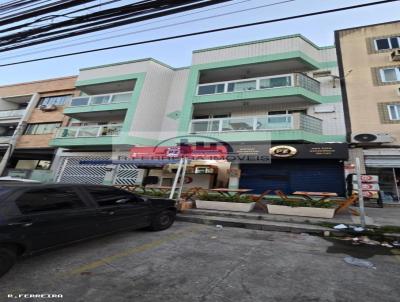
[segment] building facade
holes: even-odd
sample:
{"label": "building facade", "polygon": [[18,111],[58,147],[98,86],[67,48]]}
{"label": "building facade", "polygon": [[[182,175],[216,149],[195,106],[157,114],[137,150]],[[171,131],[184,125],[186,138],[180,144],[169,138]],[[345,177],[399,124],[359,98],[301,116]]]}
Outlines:
{"label": "building facade", "polygon": [[[271,162],[249,163],[224,161],[192,162],[187,185],[247,187],[259,192],[269,189],[281,189],[289,193],[298,190],[334,191],[343,196],[344,190],[343,161],[347,159],[344,118],[338,67],[335,46],[319,47],[299,34],[271,39],[194,51],[191,67],[176,69],[152,59],[146,59],[81,69],[75,85],[82,92],[65,107],[64,114],[70,118],[68,125],[59,129],[49,145],[58,149],[54,171],[55,181],[103,183],[108,174],[109,168],[102,160],[119,160],[129,157],[132,146],[175,146],[179,144],[197,145],[227,143],[235,149],[253,148],[272,157]],[[162,167],[148,163],[136,166],[120,163],[113,172],[112,183],[139,182],[147,175],[158,177],[160,185],[170,185],[173,178],[174,167]]]}
{"label": "building facade", "polygon": [[6,169],[3,173],[5,175],[15,176],[43,181],[47,181],[52,180],[52,167],[55,154],[56,148],[48,145],[56,129],[68,123],[68,118],[63,113],[65,106],[73,96],[78,95],[75,85],[76,76],[68,77],[10,85],[0,87],[0,123],[1,139],[8,144],[3,144],[3,155],[11,145],[12,151],[8,157]]}
{"label": "building facade", "polygon": [[362,165],[361,169],[363,173],[379,176],[379,183],[384,201],[400,201],[398,187],[400,176],[400,61],[400,22],[392,22],[340,30],[335,32],[335,39],[337,48],[342,86],[348,139],[351,147],[350,154],[349,171],[354,167],[355,158],[359,158]]}

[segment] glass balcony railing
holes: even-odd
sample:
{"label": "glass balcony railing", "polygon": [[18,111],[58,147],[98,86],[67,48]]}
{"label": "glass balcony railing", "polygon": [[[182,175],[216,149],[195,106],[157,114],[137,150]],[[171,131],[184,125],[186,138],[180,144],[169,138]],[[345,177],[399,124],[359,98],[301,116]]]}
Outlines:
{"label": "glass balcony railing", "polygon": [[228,118],[206,119],[192,120],[191,125],[191,133],[208,132],[216,132],[239,131],[247,131],[270,130],[276,130],[293,129],[293,122],[292,115],[286,114],[288,115],[259,116],[253,117],[238,117]]}
{"label": "glass balcony railing", "polygon": [[234,117],[228,118],[202,119],[191,120],[190,133],[201,133],[224,132],[253,131],[265,131],[288,130],[297,129],[319,134],[322,134],[322,120],[308,115],[298,113],[288,114],[265,116]]}
{"label": "glass balcony railing", "polygon": [[119,93],[103,95],[84,96],[72,98],[72,99],[69,105],[71,107],[83,106],[94,105],[101,105],[108,104],[121,103],[125,103],[129,102],[132,96],[132,92],[125,92],[123,93]]}
{"label": "glass balcony railing", "polygon": [[307,76],[307,75],[299,73],[295,73],[291,74],[279,75],[264,77],[252,78],[243,80],[227,81],[223,82],[202,84],[198,85],[197,94],[198,96],[205,95],[219,94],[223,93],[240,92],[259,90],[280,88],[289,87],[301,87],[317,94],[320,94],[320,83],[314,79]]}
{"label": "glass balcony railing", "polygon": [[18,110],[12,110],[0,111],[0,119],[12,119],[24,117],[23,116],[25,112],[25,109],[20,109]]}
{"label": "glass balcony railing", "polygon": [[55,138],[81,138],[94,137],[117,136],[121,133],[122,125],[118,124],[108,124],[110,125],[92,126],[86,126],[66,127],[62,127],[58,129],[55,135]]}

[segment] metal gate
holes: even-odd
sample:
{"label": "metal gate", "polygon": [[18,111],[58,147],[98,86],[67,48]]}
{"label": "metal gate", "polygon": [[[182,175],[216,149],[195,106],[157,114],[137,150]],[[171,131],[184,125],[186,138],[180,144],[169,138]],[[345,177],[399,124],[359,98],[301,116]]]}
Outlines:
{"label": "metal gate", "polygon": [[[97,161],[110,160],[110,157],[106,156],[93,156],[87,157],[76,156],[72,157],[61,157],[61,164],[55,178],[56,182],[65,183],[97,184],[102,184],[106,175],[107,168],[105,164],[82,164],[81,161]],[[135,166],[131,164],[121,164],[116,166],[116,171],[113,182],[115,184],[134,184],[141,183],[144,175],[144,170],[135,168]]]}
{"label": "metal gate", "polygon": [[273,190],[281,190],[288,194],[297,191],[336,192],[340,196],[344,195],[344,187],[345,189],[343,163],[337,160],[276,160],[271,164],[260,165],[252,164],[245,164],[241,165],[240,187],[253,189],[253,193],[260,193],[268,189]]}
{"label": "metal gate", "polygon": [[143,179],[145,170],[141,169],[137,169],[134,164],[120,164],[119,166],[118,164],[116,175],[115,175],[113,183],[118,185],[129,184],[134,184],[141,183]]}
{"label": "metal gate", "polygon": [[106,165],[94,164],[81,164],[80,162],[84,160],[109,160],[111,157],[64,157],[60,166],[60,169],[56,178],[56,182],[67,183],[97,184],[102,184],[106,173]]}

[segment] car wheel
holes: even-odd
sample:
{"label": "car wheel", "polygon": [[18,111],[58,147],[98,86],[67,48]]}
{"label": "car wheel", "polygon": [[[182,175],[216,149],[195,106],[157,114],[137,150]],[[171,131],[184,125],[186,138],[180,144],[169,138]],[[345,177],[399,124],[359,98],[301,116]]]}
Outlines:
{"label": "car wheel", "polygon": [[160,213],[156,216],[154,217],[150,228],[154,231],[159,231],[167,229],[172,225],[175,219],[176,214],[175,212],[170,210],[167,210]]}
{"label": "car wheel", "polygon": [[0,248],[0,277],[4,275],[5,273],[9,271],[11,267],[15,264],[17,256],[15,251],[9,248],[1,247]]}

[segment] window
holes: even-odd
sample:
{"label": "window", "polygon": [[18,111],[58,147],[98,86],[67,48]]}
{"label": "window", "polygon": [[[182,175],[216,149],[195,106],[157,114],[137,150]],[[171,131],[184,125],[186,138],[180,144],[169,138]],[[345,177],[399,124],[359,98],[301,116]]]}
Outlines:
{"label": "window", "polygon": [[376,39],[375,42],[375,46],[376,50],[383,50],[399,48],[400,46],[400,36],[394,36],[396,37],[392,37],[380,39]]}
{"label": "window", "polygon": [[396,68],[394,67],[392,68],[385,68],[380,70],[380,73],[382,82],[395,82],[400,81],[400,68]]}
{"label": "window", "polygon": [[62,96],[55,96],[45,97],[41,98],[38,104],[39,108],[41,106],[49,106],[54,105],[59,106],[63,106],[70,97],[70,95],[64,95]]}
{"label": "window", "polygon": [[400,104],[398,105],[388,105],[387,107],[389,114],[389,119],[392,120],[400,120]]}
{"label": "window", "polygon": [[125,191],[113,188],[103,187],[92,187],[88,190],[92,196],[98,204],[101,207],[118,205],[117,201],[123,199],[129,199],[130,202],[141,201],[140,197]]}
{"label": "window", "polygon": [[31,190],[22,194],[15,202],[21,213],[26,214],[41,212],[69,210],[77,209],[81,208],[85,208],[86,206],[79,197],[72,189],[64,187],[44,189],[36,190]]}
{"label": "window", "polygon": [[229,83],[228,84],[227,92],[239,92],[244,91],[255,90],[257,87],[257,82],[254,80],[250,80],[252,81],[246,81]]}
{"label": "window", "polygon": [[61,126],[61,123],[42,123],[38,124],[28,124],[27,128],[26,128],[25,133],[26,135],[30,135],[49,134],[54,133],[57,128]]}
{"label": "window", "polygon": [[262,89],[271,88],[282,87],[291,86],[291,78],[290,76],[286,76],[284,77],[279,77],[263,79],[260,80],[260,88]]}
{"label": "window", "polygon": [[198,95],[203,95],[219,93],[223,93],[225,88],[225,84],[212,84],[210,85],[203,85],[198,87]]}

